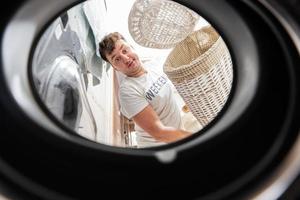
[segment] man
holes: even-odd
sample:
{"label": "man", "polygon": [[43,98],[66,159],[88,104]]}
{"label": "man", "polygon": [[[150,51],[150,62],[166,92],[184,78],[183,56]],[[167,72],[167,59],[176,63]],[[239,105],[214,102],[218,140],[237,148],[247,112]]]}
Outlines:
{"label": "man", "polygon": [[99,45],[99,51],[102,58],[111,64],[114,69],[125,75],[124,79],[120,84],[120,88],[119,95],[122,114],[128,118],[134,120],[137,139],[137,143],[139,147],[147,147],[174,142],[190,135],[188,132],[181,130],[181,118],[179,109],[174,98],[172,90],[167,77],[156,72],[151,69],[145,69],[137,54],[120,33],[115,32],[109,34],[103,38]]}

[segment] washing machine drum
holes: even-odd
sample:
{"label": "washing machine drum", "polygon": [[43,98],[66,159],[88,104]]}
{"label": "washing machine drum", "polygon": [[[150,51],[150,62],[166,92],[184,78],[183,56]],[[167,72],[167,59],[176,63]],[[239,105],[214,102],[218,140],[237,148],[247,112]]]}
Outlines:
{"label": "washing machine drum", "polygon": [[297,198],[297,177],[300,171],[298,154],[300,142],[298,137],[299,123],[299,32],[300,24],[296,19],[298,2],[288,1],[283,3],[275,0],[257,1],[178,0],[177,2],[188,7],[209,21],[220,34],[227,46],[232,58],[233,70],[233,79],[231,91],[225,106],[215,119],[198,134],[177,143],[155,148],[131,149],[112,147],[96,143],[68,133],[62,126],[56,124],[53,118],[47,117],[33,91],[30,75],[33,52],[40,34],[51,23],[53,19],[71,7],[82,2],[75,0],[63,0],[48,1],[30,0],[1,6],[1,41],[0,106],[1,127],[0,142],[0,193],[12,199],[92,199],[107,196],[111,198],[165,198],[182,196],[183,199],[276,199],[280,197]]}

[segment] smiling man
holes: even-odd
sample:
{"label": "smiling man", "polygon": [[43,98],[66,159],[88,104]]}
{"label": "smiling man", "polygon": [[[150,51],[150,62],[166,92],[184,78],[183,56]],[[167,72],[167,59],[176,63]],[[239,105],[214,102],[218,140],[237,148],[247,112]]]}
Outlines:
{"label": "smiling man", "polygon": [[121,109],[122,114],[135,122],[135,129],[137,137],[137,141],[138,147],[147,147],[174,142],[190,135],[191,133],[182,130],[181,118],[180,111],[175,101],[171,86],[169,81],[165,75],[157,72],[151,68],[145,69],[137,54],[120,33],[115,32],[107,35],[103,39],[99,44],[99,51],[102,58],[111,64],[114,69],[122,73],[126,76],[120,86],[119,96]]}

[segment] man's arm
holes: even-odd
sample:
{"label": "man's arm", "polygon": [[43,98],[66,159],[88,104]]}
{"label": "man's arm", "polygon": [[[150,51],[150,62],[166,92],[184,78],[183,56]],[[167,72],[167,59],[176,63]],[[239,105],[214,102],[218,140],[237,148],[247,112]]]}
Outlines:
{"label": "man's arm", "polygon": [[176,129],[171,127],[164,126],[158,117],[158,116],[150,105],[146,106],[143,110],[133,117],[134,122],[153,137],[159,141],[165,142],[167,143],[174,142],[178,140],[182,139],[190,135],[191,135],[191,133],[181,130]]}

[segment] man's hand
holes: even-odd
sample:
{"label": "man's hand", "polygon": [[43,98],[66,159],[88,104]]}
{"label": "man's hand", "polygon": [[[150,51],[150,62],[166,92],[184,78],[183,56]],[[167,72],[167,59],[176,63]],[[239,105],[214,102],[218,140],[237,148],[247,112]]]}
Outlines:
{"label": "man's hand", "polygon": [[159,141],[165,142],[167,143],[174,142],[178,140],[182,139],[190,135],[191,135],[191,133],[171,127],[164,126],[158,117],[158,116],[150,105],[149,105],[145,108],[139,113],[133,117],[133,120],[144,130],[153,137]]}

